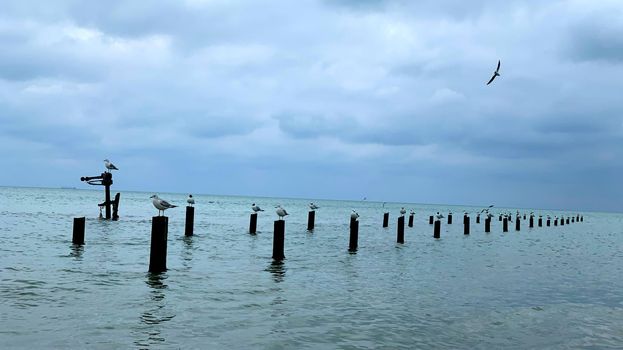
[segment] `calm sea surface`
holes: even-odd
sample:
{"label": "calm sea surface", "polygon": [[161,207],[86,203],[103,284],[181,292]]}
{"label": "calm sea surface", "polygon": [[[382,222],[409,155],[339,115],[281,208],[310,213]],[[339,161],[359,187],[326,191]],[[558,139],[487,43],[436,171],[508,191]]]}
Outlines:
{"label": "calm sea surface", "polygon": [[[185,194],[159,194],[163,198],[183,207],[169,210],[168,271],[160,275],[148,274],[151,217],[156,214],[147,193],[122,192],[119,222],[100,221],[96,204],[103,201],[103,191],[51,189],[0,188],[0,348],[31,348],[294,349],[371,349],[384,348],[497,349],[550,348],[623,349],[623,214],[584,213],[584,223],[529,229],[525,221],[520,232],[504,232],[496,218],[488,235],[472,214],[471,236],[463,236],[462,211],[477,208],[389,203],[383,209],[381,203],[317,200],[316,228],[312,234],[306,231],[308,200],[196,195],[195,237],[184,238]],[[275,204],[281,204],[290,214],[286,221],[285,261],[281,265],[272,263],[272,234]],[[416,210],[415,228],[406,228],[404,245],[396,244],[396,219],[401,206]],[[349,214],[354,207],[361,214],[358,253],[348,254]],[[455,213],[453,226],[443,222],[441,239],[434,240],[427,216],[437,211]],[[72,217],[87,216],[85,246],[75,247],[71,245]],[[248,235],[250,205],[253,201],[268,210],[259,216],[257,236]],[[383,210],[391,212],[389,229],[381,228]],[[534,211],[556,215],[573,213]]]}

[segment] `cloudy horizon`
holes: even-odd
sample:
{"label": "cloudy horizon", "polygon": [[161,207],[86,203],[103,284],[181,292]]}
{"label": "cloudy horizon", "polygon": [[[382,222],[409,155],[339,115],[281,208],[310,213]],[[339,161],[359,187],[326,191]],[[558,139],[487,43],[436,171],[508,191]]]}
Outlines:
{"label": "cloudy horizon", "polygon": [[[623,108],[619,94],[623,83],[623,3],[616,1],[470,1],[343,0],[259,1],[193,0],[152,2],[146,0],[87,3],[71,0],[45,2],[7,0],[0,5],[0,150],[4,163],[0,186],[86,187],[78,178],[100,174],[106,157],[121,169],[114,174],[114,189],[209,194],[368,200],[582,210],[623,211],[621,176],[623,172]],[[486,85],[499,58],[502,62],[501,75],[490,86]]]}

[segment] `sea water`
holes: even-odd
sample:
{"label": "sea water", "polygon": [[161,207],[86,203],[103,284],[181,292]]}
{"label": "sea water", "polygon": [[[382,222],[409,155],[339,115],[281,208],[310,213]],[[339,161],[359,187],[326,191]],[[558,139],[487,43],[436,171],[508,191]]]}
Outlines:
{"label": "sea water", "polygon": [[[421,204],[318,200],[314,232],[306,231],[309,199],[266,198],[195,195],[195,236],[184,237],[185,194],[159,194],[163,198],[181,207],[165,211],[169,217],[168,272],[157,275],[148,273],[151,219],[157,213],[149,198],[152,193],[122,192],[119,222],[99,220],[97,204],[103,201],[103,191],[0,187],[0,343],[2,348],[81,348],[96,349],[125,348],[200,349],[366,349],[389,348],[491,349],[550,348],[623,349],[623,214],[583,212],[584,222],[554,227],[528,228],[528,221],[523,221],[519,233],[512,222],[506,234],[495,216],[490,233],[484,233],[484,219],[476,225],[475,214],[480,208]],[[281,264],[271,260],[274,208],[279,203],[286,209],[285,259]],[[396,221],[401,206],[416,211],[414,228],[405,227],[405,244],[396,244]],[[350,210],[360,213],[359,248],[355,255],[348,252]],[[85,246],[72,246],[72,218],[86,215]],[[442,220],[441,239],[435,239],[427,217],[438,211],[445,215],[454,211],[454,224]],[[248,234],[250,205],[254,202],[267,210],[259,214],[257,235]],[[471,235],[463,235],[462,211],[471,212]],[[535,214],[568,216],[576,213],[535,210]],[[382,228],[383,212],[390,212],[390,228]],[[528,213],[531,209],[493,208],[494,213],[519,210]]]}

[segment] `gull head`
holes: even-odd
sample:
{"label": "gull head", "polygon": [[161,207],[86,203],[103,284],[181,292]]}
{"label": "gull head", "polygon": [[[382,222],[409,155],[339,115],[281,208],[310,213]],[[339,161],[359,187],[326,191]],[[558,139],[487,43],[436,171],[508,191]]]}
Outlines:
{"label": "gull head", "polygon": [[157,198],[159,197],[155,194],[149,197],[153,199]]}

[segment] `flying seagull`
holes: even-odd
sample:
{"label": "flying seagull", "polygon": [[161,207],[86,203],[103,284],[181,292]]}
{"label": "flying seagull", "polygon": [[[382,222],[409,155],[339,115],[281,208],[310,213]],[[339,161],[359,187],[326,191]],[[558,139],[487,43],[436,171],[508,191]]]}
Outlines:
{"label": "flying seagull", "polygon": [[487,85],[488,85],[493,82],[494,79],[498,76],[500,76],[499,71],[501,63],[499,59],[498,62],[497,67],[491,78],[488,82]]}
{"label": "flying seagull", "polygon": [[162,210],[163,216],[165,210],[170,208],[174,208],[178,206],[174,205],[173,205],[164,200],[159,198],[158,196],[154,194],[150,197],[152,200],[153,205],[157,208],[159,212],[158,214],[160,217],[160,213]]}
{"label": "flying seagull", "polygon": [[119,170],[115,165],[111,163],[108,159],[104,159],[105,166],[109,171],[114,170]]}

